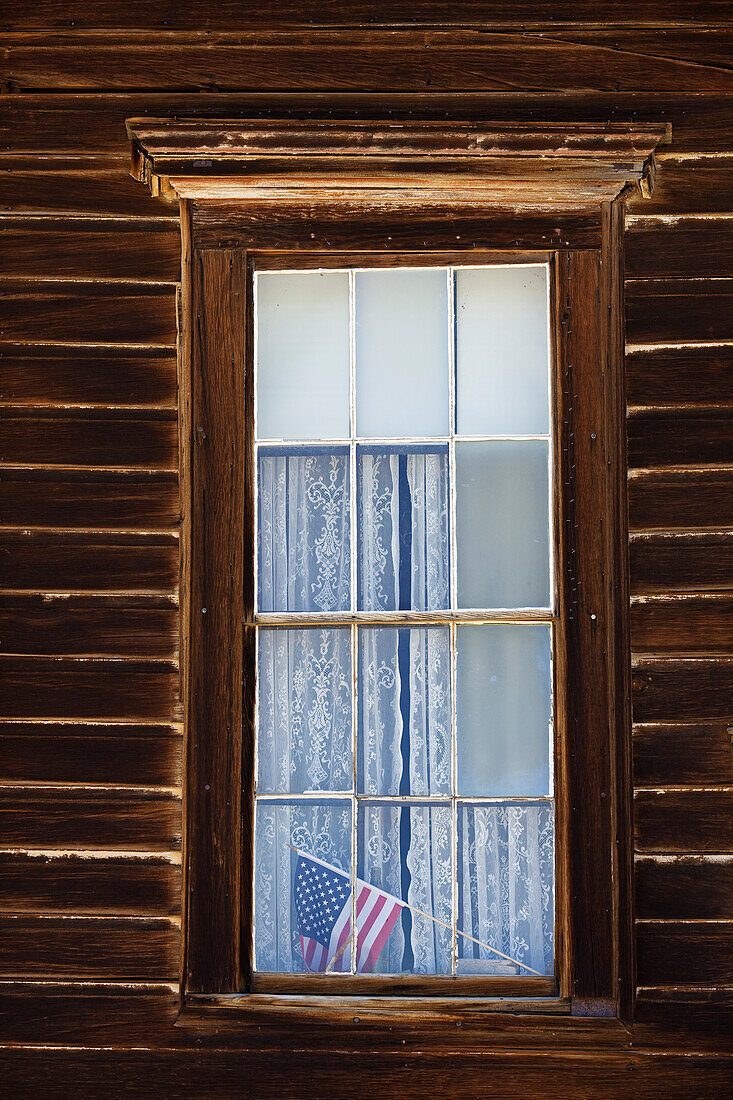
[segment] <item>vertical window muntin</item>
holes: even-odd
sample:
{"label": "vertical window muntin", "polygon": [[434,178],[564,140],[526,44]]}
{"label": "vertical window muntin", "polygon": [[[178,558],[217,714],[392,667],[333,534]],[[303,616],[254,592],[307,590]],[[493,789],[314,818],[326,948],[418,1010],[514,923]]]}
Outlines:
{"label": "vertical window muntin", "polygon": [[[348,803],[351,811],[351,882],[364,874],[359,870],[357,847],[360,809],[376,806],[444,806],[450,809],[451,881],[451,970],[415,972],[415,974],[457,976],[460,951],[459,816],[471,808],[546,807],[554,820],[555,785],[555,687],[553,670],[557,640],[556,588],[554,575],[555,533],[555,490],[553,474],[553,429],[552,354],[550,344],[550,266],[546,263],[451,265],[439,268],[411,267],[407,261],[398,271],[413,272],[438,271],[445,274],[448,327],[449,432],[444,435],[388,436],[358,434],[357,391],[356,288],[359,273],[385,270],[380,268],[307,269],[307,274],[343,274],[348,276],[349,355],[349,435],[313,440],[258,437],[258,282],[261,275],[306,274],[306,269],[256,272],[254,294],[255,311],[254,466],[257,531],[255,542],[255,590],[256,662],[259,671],[261,631],[327,628],[349,631],[352,693],[351,722],[352,790],[323,790],[294,793],[255,791],[255,862],[257,857],[258,805],[262,803]],[[545,625],[549,636],[549,683],[548,778],[547,793],[540,795],[479,795],[458,793],[458,632],[468,627]],[[410,624],[418,628],[443,627],[449,634],[451,721],[450,794],[369,794],[360,788],[358,773],[360,705],[359,692],[359,644],[364,631],[381,627],[408,628]],[[457,275],[489,269],[493,272],[544,267],[546,274],[547,380],[547,431],[535,433],[460,434],[457,429]],[[456,446],[491,443],[543,443],[546,449],[547,481],[547,606],[515,607],[459,607]],[[302,612],[261,610],[259,583],[259,456],[269,448],[288,449],[295,453],[325,449],[348,449],[350,601],[348,610]],[[359,560],[359,457],[380,447],[396,450],[447,448],[449,505],[448,530],[449,607],[426,610],[365,610],[360,599]],[[255,678],[255,780],[259,773],[260,673]],[[557,844],[553,834],[552,857],[552,923],[555,927]],[[268,973],[257,966],[257,887],[255,870],[255,918],[253,922],[252,960],[255,972]],[[356,912],[356,891],[352,889],[352,928]],[[528,967],[517,969],[518,977],[536,974]],[[352,953],[350,969],[352,976],[358,967]],[[550,976],[556,964],[553,953],[553,964],[546,972]]]}

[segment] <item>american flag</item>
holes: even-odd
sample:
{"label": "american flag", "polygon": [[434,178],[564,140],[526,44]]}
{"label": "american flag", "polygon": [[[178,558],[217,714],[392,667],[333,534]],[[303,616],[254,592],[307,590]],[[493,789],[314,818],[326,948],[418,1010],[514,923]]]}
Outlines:
{"label": "american flag", "polygon": [[[294,895],[302,952],[307,968],[312,972],[324,972],[333,958],[332,972],[349,972],[351,968],[350,949],[352,907],[350,875],[313,857],[299,853],[294,880]],[[357,930],[357,973],[366,973],[371,971],[402,909],[402,902],[357,878],[356,926]]]}

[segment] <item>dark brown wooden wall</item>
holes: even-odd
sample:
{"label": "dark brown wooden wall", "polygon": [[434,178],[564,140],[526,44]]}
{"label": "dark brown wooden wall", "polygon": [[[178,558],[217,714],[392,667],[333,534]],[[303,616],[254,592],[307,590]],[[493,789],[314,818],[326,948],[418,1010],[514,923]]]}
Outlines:
{"label": "dark brown wooden wall", "polygon": [[[674,142],[663,150],[653,199],[631,201],[625,238],[633,667],[638,1021],[624,1056],[594,1054],[585,1067],[582,1096],[724,1095],[725,1072],[709,1053],[725,1047],[724,1011],[733,998],[733,516],[733,52],[733,22],[728,2],[656,2],[395,2],[161,3],[99,0],[5,1],[0,19],[0,404],[0,970],[4,1042],[23,1046],[9,1063],[18,1094],[50,1081],[83,1092],[127,1073],[129,1089],[200,1090],[202,1082],[228,1096],[241,1080],[234,1062],[209,1051],[183,1062],[173,1051],[199,1044],[172,1031],[180,953],[181,735],[177,650],[178,539],[175,300],[181,249],[176,211],[129,178],[124,120],[130,116],[409,115],[428,117],[670,121]],[[692,1046],[698,1061],[676,1062],[673,1020],[701,1021]],[[254,1095],[294,1095],[263,1061],[252,1061]],[[454,1095],[483,1096],[487,1080],[474,1065]],[[492,1062],[496,1089],[512,1082],[511,1058]],[[429,1095],[430,1083],[416,1064],[404,1080]],[[561,1058],[532,1096],[570,1072]],[[144,1049],[159,1050],[152,1076]],[[665,1070],[652,1052],[669,1051]]]}

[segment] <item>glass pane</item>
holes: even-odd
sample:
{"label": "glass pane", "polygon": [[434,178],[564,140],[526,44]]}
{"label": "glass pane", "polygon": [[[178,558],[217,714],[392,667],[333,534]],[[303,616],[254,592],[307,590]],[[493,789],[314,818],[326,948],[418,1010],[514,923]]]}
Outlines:
{"label": "glass pane", "polygon": [[360,970],[372,970],[377,973],[451,974],[452,931],[451,927],[452,897],[451,812],[450,805],[425,805],[378,803],[360,803],[357,840],[357,874],[362,881],[404,901],[413,909],[403,908],[388,933],[376,957],[370,958],[370,928],[357,918],[358,935],[357,954]]}
{"label": "glass pane", "polygon": [[346,448],[289,451],[283,448],[261,448],[259,452],[258,475],[259,521],[258,540],[258,610],[266,612],[309,612],[350,610],[349,454]]}
{"label": "glass pane", "polygon": [[[319,802],[309,801],[257,801],[254,866],[255,876],[255,970],[262,972],[302,972],[318,969],[317,963],[327,952],[331,939],[329,921],[335,924],[345,907],[350,920],[351,844],[351,802],[346,799]],[[329,907],[335,911],[328,913],[325,905],[319,904],[317,914],[304,914],[297,896],[303,892],[297,889],[299,852],[316,857],[330,868],[334,892],[340,904]],[[305,922],[309,916],[319,917],[318,940],[307,932],[316,930]],[[348,898],[344,900],[344,887],[348,887]],[[312,966],[305,965],[307,956]]]}
{"label": "glass pane", "polygon": [[[529,806],[506,804],[484,805],[461,804],[458,813],[458,929],[489,946],[482,946],[458,934],[457,974],[533,976],[526,966],[542,975],[553,974],[554,890],[554,828],[552,803],[542,803]],[[515,964],[491,951],[490,946],[513,959]]]}
{"label": "glass pane", "polygon": [[513,266],[500,268],[477,268],[458,270],[456,277],[456,388],[457,432],[466,435],[515,434],[547,434],[549,430],[548,392],[548,272],[545,266],[526,267]]}
{"label": "glass pane", "polygon": [[261,629],[258,634],[258,793],[306,793],[324,790],[349,791],[353,789],[351,633],[348,629]]}
{"label": "glass pane", "polygon": [[358,754],[358,792],[371,795],[438,795],[451,793],[451,726],[450,633],[447,627],[362,628],[358,630],[359,706]]}
{"label": "glass pane", "polygon": [[306,273],[266,273],[257,276],[257,436],[264,439],[320,439],[349,437],[350,415],[349,312],[348,274],[344,272],[310,272]]}
{"label": "glass pane", "polygon": [[357,272],[355,278],[356,314],[356,393],[357,433],[363,437],[406,437],[447,435],[449,422],[448,319],[446,270],[383,270]]}
{"label": "glass pane", "polygon": [[551,671],[550,626],[538,624],[459,626],[457,632],[458,794],[465,796],[542,796],[550,793],[551,715]]}
{"label": "glass pane", "polygon": [[548,445],[544,440],[519,441],[465,442],[456,444],[456,497],[458,560],[458,607],[465,608],[548,607],[550,599]]}
{"label": "glass pane", "polygon": [[448,446],[431,447],[382,448],[362,446],[357,449],[359,572],[359,610],[437,610],[449,607]]}

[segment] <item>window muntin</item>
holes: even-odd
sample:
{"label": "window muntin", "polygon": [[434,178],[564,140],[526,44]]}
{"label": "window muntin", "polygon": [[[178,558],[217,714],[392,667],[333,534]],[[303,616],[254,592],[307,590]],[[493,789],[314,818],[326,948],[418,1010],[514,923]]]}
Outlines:
{"label": "window muntin", "polygon": [[[468,268],[263,272],[255,276],[257,547],[257,650],[254,970],[261,973],[307,973],[294,887],[299,852],[406,903],[368,969],[380,974],[521,975],[553,974],[554,832],[551,662],[554,642],[547,265],[533,264]],[[364,951],[344,949],[332,972],[363,972]],[[359,899],[360,884],[350,897],[352,928]]]}

